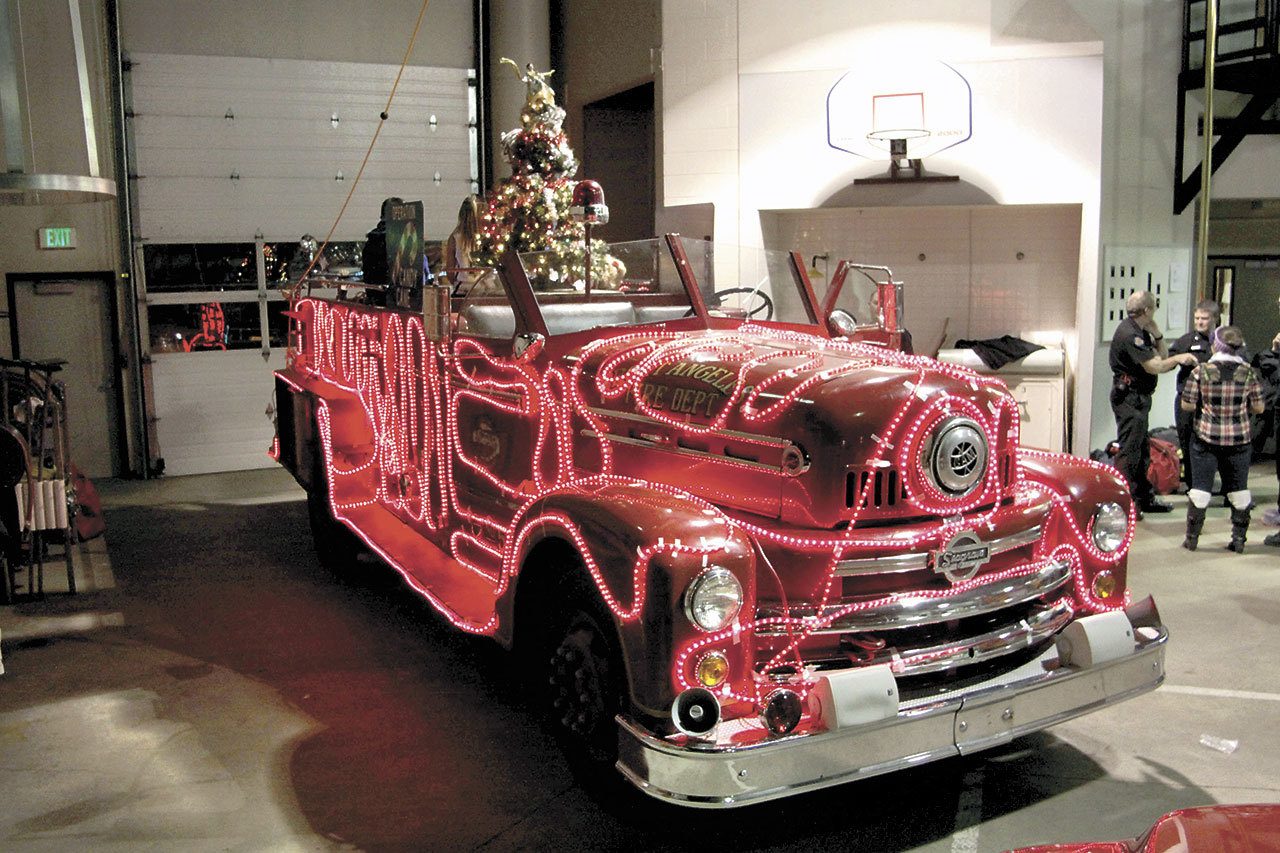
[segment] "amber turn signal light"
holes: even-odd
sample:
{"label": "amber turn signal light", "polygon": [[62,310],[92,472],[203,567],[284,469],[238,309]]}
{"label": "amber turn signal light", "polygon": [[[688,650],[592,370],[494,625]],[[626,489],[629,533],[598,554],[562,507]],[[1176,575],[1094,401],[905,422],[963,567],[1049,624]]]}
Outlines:
{"label": "amber turn signal light", "polygon": [[728,676],[729,666],[725,655],[719,652],[709,652],[700,659],[697,666],[697,677],[700,684],[707,688],[715,688],[722,684]]}

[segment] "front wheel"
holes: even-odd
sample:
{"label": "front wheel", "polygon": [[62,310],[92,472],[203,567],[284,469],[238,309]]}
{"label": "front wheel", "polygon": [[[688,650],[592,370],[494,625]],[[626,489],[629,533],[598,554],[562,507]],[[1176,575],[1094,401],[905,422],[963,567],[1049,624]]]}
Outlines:
{"label": "front wheel", "polygon": [[596,780],[617,775],[612,771],[617,758],[617,728],[615,717],[621,710],[625,675],[617,636],[607,612],[594,593],[584,593],[564,599],[545,647],[542,711],[576,774]]}

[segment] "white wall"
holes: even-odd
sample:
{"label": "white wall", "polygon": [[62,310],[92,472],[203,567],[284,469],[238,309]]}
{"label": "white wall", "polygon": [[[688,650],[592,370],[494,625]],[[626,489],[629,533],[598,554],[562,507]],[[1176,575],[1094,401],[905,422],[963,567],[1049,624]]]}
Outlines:
{"label": "white wall", "polygon": [[708,202],[715,205],[715,240],[738,244],[739,106],[738,83],[739,65],[737,7],[735,0],[663,0],[661,14],[663,63],[660,73],[659,93],[662,173],[659,203],[668,207]]}
{"label": "white wall", "polygon": [[[826,263],[819,261],[818,272],[831,272],[839,258],[889,266],[904,285],[904,301],[916,352],[929,353],[938,345],[946,328],[946,347],[963,338],[977,339],[1075,328],[1081,210],[1080,205],[987,205],[975,206],[880,207],[774,211],[760,213],[767,247],[795,247],[808,260],[818,254],[830,255]],[[814,284],[820,295],[825,290],[826,282],[818,279]]]}
{"label": "white wall", "polygon": [[[658,0],[633,0],[624,4],[613,0],[573,0],[561,5],[561,19],[552,23],[562,30],[564,68],[558,68],[554,82],[568,114],[565,126],[571,145],[580,150],[584,144],[582,108],[585,104],[628,90],[653,79],[661,40]],[[495,115],[495,122],[500,128],[506,125]],[[605,185],[606,195],[614,189]]]}
{"label": "white wall", "polygon": [[[1280,199],[1280,136],[1257,135],[1244,138],[1240,145],[1211,177],[1211,197],[1215,199]],[[1201,140],[1190,133],[1187,173],[1199,162]]]}
{"label": "white wall", "polygon": [[925,56],[946,60],[969,78],[974,90],[974,138],[926,163],[931,170],[955,173],[998,203],[1079,203],[1081,218],[1076,336],[1067,344],[1077,352],[1074,451],[1082,454],[1115,435],[1107,402],[1106,341],[1099,339],[1098,301],[1101,250],[1106,245],[1190,247],[1193,218],[1172,215],[1173,150],[1182,3],[1116,3],[1112,0],[995,0],[955,3],[938,0],[812,0],[801,13],[767,0],[664,0],[661,90],[665,204],[714,202],[717,240],[754,241],[759,209],[813,206],[868,165],[823,148],[824,137],[812,138],[822,119],[816,108],[838,72],[873,53]]}

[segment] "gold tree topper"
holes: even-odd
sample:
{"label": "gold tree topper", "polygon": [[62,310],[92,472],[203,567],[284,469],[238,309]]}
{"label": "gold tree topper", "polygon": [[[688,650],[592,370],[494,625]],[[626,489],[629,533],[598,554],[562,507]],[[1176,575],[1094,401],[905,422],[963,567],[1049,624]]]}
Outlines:
{"label": "gold tree topper", "polygon": [[538,111],[546,107],[556,106],[554,92],[547,82],[554,72],[553,68],[544,72],[537,71],[532,63],[527,63],[523,71],[515,61],[506,57],[502,57],[499,63],[511,65],[519,80],[527,85],[527,102],[529,106]]}

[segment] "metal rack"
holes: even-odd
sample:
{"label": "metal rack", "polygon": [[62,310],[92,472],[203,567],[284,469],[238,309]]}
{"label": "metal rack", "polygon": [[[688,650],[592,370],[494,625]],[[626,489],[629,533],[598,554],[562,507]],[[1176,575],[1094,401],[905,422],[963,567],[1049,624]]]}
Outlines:
{"label": "metal rack", "polygon": [[[0,594],[7,603],[21,596],[36,597],[44,596],[44,566],[60,559],[65,564],[69,592],[76,592],[73,560],[75,504],[71,473],[64,384],[54,378],[65,362],[0,358],[0,520],[3,526],[3,546],[0,550],[4,573]],[[61,554],[52,550],[61,545]]]}

